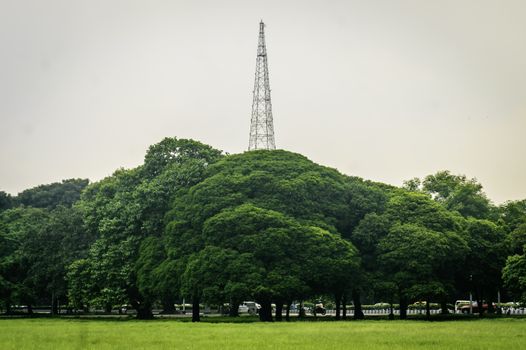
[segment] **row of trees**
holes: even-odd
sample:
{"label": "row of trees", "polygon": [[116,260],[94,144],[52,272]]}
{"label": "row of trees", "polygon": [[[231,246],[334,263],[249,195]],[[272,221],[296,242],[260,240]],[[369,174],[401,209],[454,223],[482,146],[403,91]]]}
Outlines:
{"label": "row of trees", "polygon": [[119,169],[112,176],[88,185],[88,180],[69,180],[24,191],[14,198],[0,191],[0,299],[7,312],[14,305],[25,305],[50,304],[56,314],[59,303],[76,310],[102,308],[108,311],[123,304],[133,305],[139,318],[152,318],[152,306],[159,305],[167,312],[174,312],[174,304],[184,298],[193,301],[193,320],[199,320],[199,304],[230,304],[231,315],[236,316],[238,305],[244,300],[257,300],[261,305],[260,319],[273,320],[271,304],[276,304],[276,320],[294,302],[329,296],[336,304],[336,318],[345,317],[345,304],[354,303],[355,317],[361,318],[361,301],[399,302],[402,319],[409,303],[416,300],[440,301],[445,312],[447,303],[473,291],[476,300],[495,301],[498,291],[514,300],[526,302],[526,201],[509,202],[501,206],[492,206],[477,181],[443,171],[427,177],[408,181],[400,188],[343,175],[335,170],[318,165],[300,155],[284,151],[254,151],[230,156],[197,141],[167,138],[149,148],[143,165],[129,170]]}

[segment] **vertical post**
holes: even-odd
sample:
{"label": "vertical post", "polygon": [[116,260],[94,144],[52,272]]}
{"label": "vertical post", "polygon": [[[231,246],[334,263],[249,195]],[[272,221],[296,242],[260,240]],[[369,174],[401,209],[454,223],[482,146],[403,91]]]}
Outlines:
{"label": "vertical post", "polygon": [[471,288],[472,290],[472,275],[470,275],[470,314],[473,314],[473,306],[472,293]]}
{"label": "vertical post", "polygon": [[183,298],[182,303],[183,301],[183,306],[182,311],[184,315],[185,313],[185,298]]}

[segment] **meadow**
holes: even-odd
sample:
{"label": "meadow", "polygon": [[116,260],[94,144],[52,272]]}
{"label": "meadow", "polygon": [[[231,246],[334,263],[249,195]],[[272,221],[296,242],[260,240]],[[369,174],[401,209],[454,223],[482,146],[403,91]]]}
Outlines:
{"label": "meadow", "polygon": [[127,320],[122,321],[108,320],[52,319],[0,319],[0,350],[21,349],[319,349],[387,349],[391,350],[400,349],[520,349],[526,349],[526,319],[512,319],[508,318],[456,321],[431,322],[421,321],[390,321],[378,320],[337,322],[245,323],[193,323],[174,320],[159,320],[149,321]]}

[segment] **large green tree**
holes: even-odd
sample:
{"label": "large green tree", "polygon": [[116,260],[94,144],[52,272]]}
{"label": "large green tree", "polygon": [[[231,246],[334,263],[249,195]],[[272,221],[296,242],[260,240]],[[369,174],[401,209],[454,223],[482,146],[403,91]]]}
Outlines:
{"label": "large green tree", "polygon": [[[145,239],[152,237],[159,239],[164,228],[164,217],[178,191],[198,183],[202,178],[207,167],[221,157],[221,152],[196,141],[172,138],[166,138],[159,143],[151,146],[146,154],[144,165],[130,170],[119,170],[109,177],[87,187],[82,196],[78,206],[83,211],[85,224],[89,232],[98,238],[91,248],[86,261],[86,268],[94,273],[89,300],[83,302],[96,306],[101,306],[108,310],[124,303],[130,303],[136,310],[140,318],[152,318],[151,305],[160,298],[169,298],[164,303],[172,306],[176,292],[172,290],[171,297],[166,293],[159,292],[159,288],[151,288],[151,279],[146,276],[152,272],[152,265],[162,265],[163,254],[152,254],[152,250],[141,246]],[[71,277],[75,278],[76,274],[72,272]],[[149,241],[150,245],[156,243]]]}
{"label": "large green tree", "polygon": [[4,222],[2,235],[2,241],[6,244],[1,254],[0,273],[8,289],[3,292],[7,304],[11,301],[28,306],[29,313],[34,303],[50,303],[52,307],[52,312],[57,314],[59,303],[65,304],[67,300],[66,291],[66,268],[72,261],[85,255],[92,240],[83,229],[82,218],[79,211],[73,207],[58,206],[51,210],[27,207],[21,207],[8,210],[2,213],[0,221]]}
{"label": "large green tree", "polygon": [[503,279],[506,286],[511,292],[515,300],[523,304],[526,304],[526,245],[524,245],[522,254],[518,254],[510,256],[507,259],[506,264],[503,270]]}
{"label": "large green tree", "polygon": [[[502,287],[501,272],[505,264],[506,258],[508,251],[505,232],[499,225],[487,220],[481,220],[470,218],[465,222],[466,236],[470,250],[466,256],[465,261],[459,275],[461,279],[457,284],[461,289],[464,285],[469,291],[473,292],[476,300],[481,306],[484,299],[491,306],[491,302],[496,300],[498,290]],[[493,312],[491,307],[489,312]]]}
{"label": "large green tree", "polygon": [[[430,199],[426,194],[397,190],[391,192],[384,213],[369,213],[353,232],[351,239],[362,253],[363,267],[369,277],[368,281],[371,286],[377,286],[376,294],[387,296],[390,301],[396,294],[400,301],[400,316],[405,319],[408,301],[422,298],[437,297],[444,298],[453,293],[453,285],[456,271],[468,249],[460,223],[462,218],[448,211],[444,207]],[[425,291],[437,291],[432,295]]]}
{"label": "large green tree", "polygon": [[[365,198],[381,195],[380,191],[373,192],[363,181],[346,177],[331,169],[320,166],[299,155],[283,151],[255,151],[237,155],[229,156],[209,168],[203,181],[180,193],[176,198],[165,237],[169,260],[186,261],[188,255],[198,253],[209,244],[242,252],[254,252],[258,261],[273,261],[267,268],[264,283],[275,282],[255,288],[254,297],[263,305],[262,318],[269,319],[268,309],[271,301],[275,301],[278,306],[304,296],[309,289],[313,291],[314,283],[302,274],[300,261],[306,264],[305,252],[314,252],[317,248],[298,249],[298,242],[313,241],[305,237],[313,234],[313,230],[321,230],[339,239],[343,247],[347,247],[347,255],[343,254],[339,258],[348,269],[347,274],[355,274],[356,261],[352,259],[356,254],[351,245],[340,238],[341,233],[350,230],[374,205]],[[334,263],[331,268],[334,276],[343,268]],[[318,253],[324,250],[325,241],[318,249]],[[255,252],[261,249],[261,259]],[[297,273],[291,273],[297,265]]]}

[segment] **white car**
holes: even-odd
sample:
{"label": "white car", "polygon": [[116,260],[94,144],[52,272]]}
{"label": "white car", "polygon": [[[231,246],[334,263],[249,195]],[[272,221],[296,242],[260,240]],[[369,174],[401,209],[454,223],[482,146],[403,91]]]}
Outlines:
{"label": "white car", "polygon": [[251,315],[256,315],[261,307],[261,305],[253,301],[244,301],[241,305],[240,303],[238,310],[239,314],[246,313],[250,314]]}

